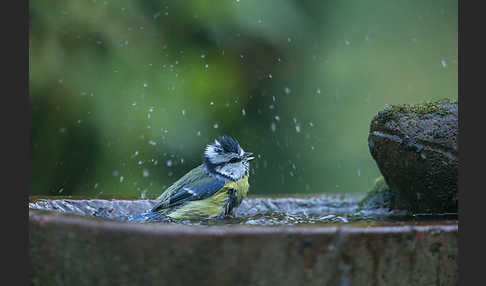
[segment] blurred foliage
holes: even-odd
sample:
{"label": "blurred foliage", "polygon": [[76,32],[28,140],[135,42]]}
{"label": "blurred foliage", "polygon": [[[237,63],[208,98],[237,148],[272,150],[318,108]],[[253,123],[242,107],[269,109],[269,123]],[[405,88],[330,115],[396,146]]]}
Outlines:
{"label": "blurred foliage", "polygon": [[49,0],[45,1],[29,1],[29,88],[30,140],[29,157],[30,195],[66,195],[154,197],[190,169],[200,164],[204,147],[218,135],[227,134],[237,138],[245,150],[255,152],[250,179],[250,194],[327,193],[365,193],[380,174],[368,151],[367,140],[371,118],[387,104],[413,103],[444,98],[457,99],[458,35],[458,2],[450,0],[416,1],[283,1],[148,1],[71,1]]}

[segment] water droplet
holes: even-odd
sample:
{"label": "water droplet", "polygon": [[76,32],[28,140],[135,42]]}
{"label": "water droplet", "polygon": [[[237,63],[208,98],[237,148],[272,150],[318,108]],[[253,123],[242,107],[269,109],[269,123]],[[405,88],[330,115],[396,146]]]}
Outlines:
{"label": "water droplet", "polygon": [[173,164],[172,160],[167,160],[166,163],[167,167],[171,167]]}
{"label": "water droplet", "polygon": [[64,188],[60,188],[58,191],[58,193],[62,193],[64,190]]}
{"label": "water droplet", "polygon": [[276,121],[280,121],[280,117],[277,115],[274,117]]}
{"label": "water droplet", "polygon": [[181,112],[184,117],[186,113],[186,111],[184,108]]}
{"label": "water droplet", "polygon": [[116,177],[117,175],[118,177],[119,172],[116,170],[115,169],[112,173],[112,175]]}
{"label": "water droplet", "polygon": [[299,124],[297,124],[295,128],[297,133],[300,133],[301,129]]}
{"label": "water droplet", "polygon": [[144,169],[143,172],[143,177],[145,177],[145,178],[149,176],[149,171],[146,169]]}
{"label": "water droplet", "polygon": [[446,68],[447,65],[445,60],[441,60],[441,64],[443,68]]}
{"label": "water droplet", "polygon": [[321,92],[320,88],[319,90],[318,88],[316,91],[317,94],[320,94]]}
{"label": "water droplet", "polygon": [[336,216],[338,217],[333,218],[332,221],[337,222],[342,222],[347,223],[349,222],[348,219],[347,219],[344,217]]}
{"label": "water droplet", "polygon": [[201,54],[201,58],[205,58],[207,56],[205,54]]}
{"label": "water droplet", "polygon": [[197,131],[196,135],[199,136],[201,136],[201,131]]}
{"label": "water droplet", "polygon": [[284,90],[284,91],[286,94],[290,94],[291,93],[291,89],[289,87],[285,87]]}
{"label": "water droplet", "polygon": [[242,115],[245,116],[246,116],[246,111],[243,107],[242,111]]}
{"label": "water droplet", "polygon": [[337,215],[331,215],[333,214],[325,216],[324,216],[317,219],[318,220],[328,220],[333,218]]}
{"label": "water droplet", "polygon": [[213,126],[213,128],[217,129],[219,126],[216,122]]}
{"label": "water droplet", "polygon": [[348,40],[345,40],[345,45],[348,46],[352,43]]}
{"label": "water droplet", "polygon": [[211,100],[210,105],[214,105],[214,102],[212,101]]}
{"label": "water droplet", "polygon": [[272,79],[270,78],[272,78],[272,74],[270,73],[269,72],[268,78]]}
{"label": "water droplet", "polygon": [[276,123],[272,122],[270,126],[271,131],[274,132],[276,131]]}
{"label": "water droplet", "polygon": [[95,183],[94,187],[95,189],[98,188],[99,184],[97,183]]}
{"label": "water droplet", "polygon": [[205,68],[207,69],[209,65],[207,64],[205,64]]}
{"label": "water droplet", "polygon": [[156,142],[152,140],[149,140],[148,143],[153,146],[156,146]]}
{"label": "water droplet", "polygon": [[360,176],[361,174],[361,170],[359,167],[357,170],[357,175]]}
{"label": "water droplet", "polygon": [[149,84],[145,83],[143,85],[144,88],[148,87],[148,85]]}
{"label": "water droplet", "polygon": [[119,181],[120,179],[120,183],[122,183],[124,181],[124,177],[122,176],[121,175]]}
{"label": "water droplet", "polygon": [[420,156],[423,160],[427,159],[427,157],[425,153],[423,151],[422,153],[421,151]]}

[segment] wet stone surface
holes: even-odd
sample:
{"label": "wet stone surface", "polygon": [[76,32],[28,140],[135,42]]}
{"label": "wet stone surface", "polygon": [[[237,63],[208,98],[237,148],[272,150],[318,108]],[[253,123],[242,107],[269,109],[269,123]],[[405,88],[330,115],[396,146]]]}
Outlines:
{"label": "wet stone surface", "polygon": [[457,212],[458,176],[458,106],[457,102],[446,100],[436,102],[432,102],[414,105],[405,105],[389,106],[375,116],[371,122],[369,138],[369,149],[379,168],[392,194],[391,208],[407,210],[413,213],[444,212]]}

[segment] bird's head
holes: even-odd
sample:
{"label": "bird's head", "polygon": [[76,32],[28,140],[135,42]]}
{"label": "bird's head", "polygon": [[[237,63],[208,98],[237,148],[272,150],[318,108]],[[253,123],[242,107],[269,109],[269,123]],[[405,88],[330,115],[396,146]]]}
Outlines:
{"label": "bird's head", "polygon": [[210,173],[215,174],[234,181],[239,180],[249,172],[249,161],[253,159],[252,153],[244,151],[236,140],[226,135],[224,135],[215,139],[214,143],[207,145],[204,152],[204,164],[206,168]]}

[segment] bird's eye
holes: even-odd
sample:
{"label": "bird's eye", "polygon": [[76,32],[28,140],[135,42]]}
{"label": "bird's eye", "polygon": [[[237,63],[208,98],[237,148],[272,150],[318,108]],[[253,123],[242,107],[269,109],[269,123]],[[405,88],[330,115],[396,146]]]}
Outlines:
{"label": "bird's eye", "polygon": [[228,162],[231,163],[235,163],[241,160],[238,158],[233,158]]}

